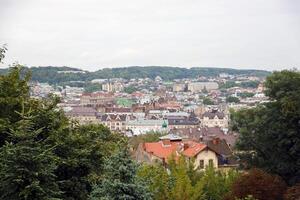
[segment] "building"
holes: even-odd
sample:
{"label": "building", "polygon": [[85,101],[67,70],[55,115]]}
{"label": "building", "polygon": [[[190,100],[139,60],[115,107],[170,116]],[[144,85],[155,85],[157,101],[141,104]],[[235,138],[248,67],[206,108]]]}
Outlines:
{"label": "building", "polygon": [[177,83],[173,85],[173,92],[181,92],[185,91],[186,85],[182,83],[182,84]]}
{"label": "building", "polygon": [[138,148],[136,155],[136,159],[141,162],[146,162],[151,164],[156,163],[161,163],[165,166],[167,166],[169,160],[173,155],[177,161],[179,156],[182,156],[188,159],[194,160],[194,167],[199,169],[203,169],[207,166],[212,166],[216,168],[218,167],[218,158],[217,153],[210,149],[208,147],[206,144],[200,143],[190,140],[184,141],[181,137],[174,135],[171,134],[161,137],[159,142],[141,143]]}
{"label": "building", "polygon": [[217,90],[218,88],[218,83],[214,82],[193,82],[188,84],[188,91],[190,91],[194,93],[202,92],[204,90],[209,91],[213,90]]}
{"label": "building", "polygon": [[102,85],[102,90],[109,92],[119,92],[123,91],[124,87],[122,83],[118,82],[113,82],[115,83],[109,82],[106,83]]}
{"label": "building", "polygon": [[110,130],[115,131],[125,131],[126,129],[126,121],[129,120],[129,116],[125,114],[105,114],[101,116],[101,123],[109,128]]}
{"label": "building", "polygon": [[214,109],[212,111],[208,111],[203,114],[201,118],[201,126],[206,127],[218,127],[227,129],[228,127],[228,115],[227,117],[224,113]]}
{"label": "building", "polygon": [[187,117],[183,116],[169,116],[171,117],[167,117],[169,126],[170,129],[179,128],[195,128],[200,127],[200,120],[198,118],[191,116]]}
{"label": "building", "polygon": [[126,125],[126,129],[129,130],[131,130],[133,135],[136,135],[145,134],[148,132],[167,132],[168,130],[168,122],[167,120],[157,119],[159,120],[149,119],[139,119],[139,118],[137,119],[128,121]]}
{"label": "building", "polygon": [[113,94],[111,93],[102,92],[98,92],[96,93],[85,93],[81,95],[80,100],[80,104],[85,105],[93,106],[96,107],[98,105],[112,104],[114,102],[115,98]]}
{"label": "building", "polygon": [[97,111],[93,108],[89,107],[72,107],[71,110],[67,111],[66,114],[70,119],[75,120],[79,122],[79,124],[83,124],[96,123],[96,124],[100,122],[99,119],[99,115]]}

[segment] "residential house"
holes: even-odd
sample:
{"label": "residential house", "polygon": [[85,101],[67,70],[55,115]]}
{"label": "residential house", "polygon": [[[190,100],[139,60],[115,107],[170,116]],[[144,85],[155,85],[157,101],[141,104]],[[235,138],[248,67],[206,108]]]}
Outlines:
{"label": "residential house", "polygon": [[159,142],[142,143],[140,144],[136,153],[136,159],[141,162],[154,163],[161,163],[166,167],[169,159],[174,156],[176,160],[179,156],[183,156],[187,159],[193,159],[194,161],[195,168],[202,169],[210,165],[216,168],[218,167],[218,160],[217,153],[210,149],[208,147],[206,144],[200,143],[190,140],[184,141],[181,137],[171,134],[161,137]]}

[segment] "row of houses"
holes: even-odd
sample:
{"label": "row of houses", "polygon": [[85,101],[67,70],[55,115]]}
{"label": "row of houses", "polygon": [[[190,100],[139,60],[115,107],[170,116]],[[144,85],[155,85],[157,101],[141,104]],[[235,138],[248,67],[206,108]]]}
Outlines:
{"label": "row of houses", "polygon": [[96,123],[97,124],[103,124],[109,128],[113,131],[118,131],[123,132],[127,130],[131,130],[134,135],[143,134],[147,132],[153,131],[164,132],[173,129],[186,129],[190,128],[211,127],[220,127],[224,129],[228,127],[228,120],[224,114],[218,111],[206,112],[203,115],[200,119],[192,113],[180,112],[164,112],[166,113],[158,112],[149,112],[148,114],[143,112],[131,112],[131,110],[127,108],[122,108],[118,109],[112,108],[107,108],[105,113],[100,113],[95,108],[89,107],[78,106],[70,108],[70,110],[66,111],[66,115],[82,124]]}

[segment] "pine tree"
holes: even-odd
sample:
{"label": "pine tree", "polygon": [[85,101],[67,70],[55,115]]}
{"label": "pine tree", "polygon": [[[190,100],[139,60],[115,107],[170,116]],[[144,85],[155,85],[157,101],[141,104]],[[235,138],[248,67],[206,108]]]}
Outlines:
{"label": "pine tree", "polygon": [[52,153],[53,148],[45,143],[43,140],[38,140],[38,136],[42,131],[42,129],[37,130],[33,130],[31,120],[32,116],[29,114],[20,113],[21,120],[15,123],[15,127],[10,132],[10,136],[15,143],[11,142],[6,142],[6,144],[0,148],[0,199],[7,200],[34,200],[55,199],[59,199],[61,192],[55,180],[54,170],[56,169],[56,163],[57,157]]}
{"label": "pine tree", "polygon": [[106,161],[105,168],[105,176],[101,183],[95,186],[91,194],[90,200],[145,200],[152,199],[151,194],[145,184],[138,179],[136,174],[138,166],[134,161],[130,159],[130,155],[127,148],[123,148],[113,156]]}

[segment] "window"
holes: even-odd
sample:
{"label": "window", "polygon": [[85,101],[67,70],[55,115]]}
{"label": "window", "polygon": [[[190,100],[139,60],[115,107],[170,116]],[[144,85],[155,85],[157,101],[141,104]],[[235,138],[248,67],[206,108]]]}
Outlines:
{"label": "window", "polygon": [[212,167],[213,167],[213,159],[209,159],[209,166]]}
{"label": "window", "polygon": [[204,160],[200,160],[199,164],[199,168],[202,169],[204,169]]}

